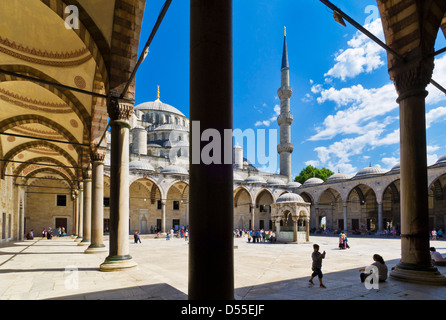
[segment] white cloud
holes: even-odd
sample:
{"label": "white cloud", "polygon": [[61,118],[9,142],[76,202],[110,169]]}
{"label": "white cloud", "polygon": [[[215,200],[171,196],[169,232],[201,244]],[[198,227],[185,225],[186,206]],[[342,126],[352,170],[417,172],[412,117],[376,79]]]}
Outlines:
{"label": "white cloud", "polygon": [[[277,104],[276,104],[273,109],[274,111],[274,115],[270,118],[266,120],[261,120],[256,122],[254,125],[257,127],[262,125],[268,127],[270,126],[272,122],[277,120],[278,115],[280,115],[280,106]],[[266,103],[265,102],[262,106],[267,107]]]}
{"label": "white cloud", "polygon": [[310,165],[314,167],[317,167],[319,165],[319,161],[317,160],[308,160],[310,161],[306,161],[305,164],[306,166]]}
{"label": "white cloud", "polygon": [[[367,123],[367,121],[384,115],[398,108],[396,101],[396,93],[393,84],[387,84],[380,88],[374,89],[366,89],[359,85],[340,89],[330,88],[321,92],[321,96],[317,99],[320,104],[329,101],[335,102],[338,107],[350,105],[347,109],[340,110],[334,115],[327,116],[321,126],[316,128],[317,133],[308,139],[313,141],[330,139],[339,134],[361,134],[376,126],[377,122]],[[391,117],[382,121],[388,123],[392,121]]]}
{"label": "white cloud", "polygon": [[[386,51],[365,35],[358,31],[354,37],[348,42],[349,48],[338,52],[335,58],[336,63],[324,76],[338,78],[344,81],[347,78],[353,78],[360,74],[365,72],[368,73],[384,65],[384,61],[381,59],[385,52]],[[381,20],[377,19],[372,22],[364,26],[367,29],[373,34],[382,40],[384,37]]]}
{"label": "white cloud", "polygon": [[399,163],[399,159],[398,159],[394,157],[384,157],[386,158],[382,158],[381,161],[382,162],[384,166],[383,169],[385,169],[389,170],[397,164]]}
{"label": "white cloud", "polygon": [[440,107],[432,109],[426,114],[426,128],[428,128],[430,127],[432,123],[441,121],[446,119],[446,107]]}

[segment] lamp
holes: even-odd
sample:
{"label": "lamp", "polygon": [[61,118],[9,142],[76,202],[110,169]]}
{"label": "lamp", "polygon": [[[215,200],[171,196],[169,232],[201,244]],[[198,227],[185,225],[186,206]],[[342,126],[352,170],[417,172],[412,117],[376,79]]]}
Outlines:
{"label": "lamp", "polygon": [[345,27],[346,27],[346,25],[343,18],[342,17],[335,9],[333,12],[333,17],[336,22]]}

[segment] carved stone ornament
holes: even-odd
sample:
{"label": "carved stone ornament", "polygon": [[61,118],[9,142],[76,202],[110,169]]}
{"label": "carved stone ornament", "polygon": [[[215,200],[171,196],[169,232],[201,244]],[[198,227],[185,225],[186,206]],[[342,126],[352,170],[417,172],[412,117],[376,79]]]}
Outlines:
{"label": "carved stone ornament", "polygon": [[110,119],[114,121],[129,121],[133,113],[133,111],[134,107],[132,103],[121,100],[117,98],[111,98],[107,106],[107,109]]}

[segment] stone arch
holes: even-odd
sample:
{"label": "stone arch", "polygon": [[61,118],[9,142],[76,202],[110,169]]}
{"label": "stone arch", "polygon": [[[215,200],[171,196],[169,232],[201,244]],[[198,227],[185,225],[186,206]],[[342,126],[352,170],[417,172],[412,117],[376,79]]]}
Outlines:
{"label": "stone arch", "polygon": [[253,196],[245,186],[237,186],[234,191],[234,228],[239,229],[250,229],[249,221],[252,217],[253,204],[254,204]]}
{"label": "stone arch", "polygon": [[250,200],[249,203],[250,204],[254,203],[253,198],[251,194],[247,188],[243,186],[237,186],[235,190],[234,191],[234,207],[238,207],[238,201],[242,193],[246,193],[248,196]]}
{"label": "stone arch", "polygon": [[49,148],[57,152],[69,162],[74,169],[78,168],[76,162],[73,157],[60,147],[52,143],[45,141],[31,141],[17,146],[6,153],[3,158],[4,164],[1,169],[1,177],[4,177],[5,172],[6,168],[9,163],[15,156],[21,152],[30,148],[37,147],[41,146]]}
{"label": "stone arch", "polygon": [[[34,165],[39,162],[48,162],[57,165],[62,168],[66,166],[65,164],[58,160],[50,157],[38,157],[30,159],[24,163],[21,164],[14,169],[13,174],[14,176],[18,176],[20,172],[21,172],[31,165]],[[65,170],[73,181],[77,179],[76,178],[74,174],[69,170]]]}
{"label": "stone arch", "polygon": [[40,115],[30,114],[25,115],[15,116],[4,120],[0,122],[0,132],[4,132],[19,125],[36,123],[41,124],[49,128],[54,130],[59,133],[66,138],[68,142],[72,142],[74,148],[78,154],[81,154],[81,149],[79,141],[74,137],[72,133],[62,126],[56,122],[46,117]]}
{"label": "stone arch", "polygon": [[392,228],[397,225],[401,224],[400,196],[400,179],[395,179],[388,184],[384,189],[381,198],[382,207],[383,215],[383,228]]}
{"label": "stone arch", "polygon": [[446,172],[433,180],[429,186],[428,192],[429,204],[429,224],[430,230],[440,228],[444,231],[446,227],[446,178]]}
{"label": "stone arch", "polygon": [[65,19],[65,8],[69,5],[76,5],[79,10],[79,29],[71,29],[78,35],[79,39],[83,42],[90,52],[97,65],[106,86],[106,90],[108,91],[108,79],[110,59],[110,49],[102,33],[94,21],[79,3],[69,0],[41,0],[47,7],[55,13],[63,20]]}
{"label": "stone arch", "polygon": [[34,170],[27,175],[25,179],[24,177],[24,184],[27,184],[29,180],[35,177],[35,175],[39,174],[40,173],[48,173],[55,174],[60,176],[68,183],[71,188],[74,188],[75,186],[74,181],[70,180],[70,177],[65,174],[62,172],[56,169],[46,167],[48,168],[41,168]]}
{"label": "stone arch", "polygon": [[376,195],[375,191],[368,185],[360,183],[351,189],[348,195],[347,200],[347,210],[351,219],[351,228],[356,229],[365,228],[369,230],[373,230],[378,229],[378,207]]}
{"label": "stone arch", "polygon": [[304,191],[302,192],[299,193],[299,194],[305,201],[306,202],[311,203],[313,206],[315,203],[313,196],[309,193]]}
{"label": "stone arch", "polygon": [[321,192],[318,201],[318,209],[315,218],[318,219],[318,225],[320,225],[322,217],[325,217],[326,226],[331,229],[335,229],[344,228],[343,203],[342,197],[340,193],[336,190],[332,188],[327,188]]}
{"label": "stone arch", "polygon": [[[6,71],[22,74],[29,77],[39,79],[44,81],[47,83],[37,82],[33,82],[36,84],[47,90],[55,95],[65,102],[73,111],[84,125],[84,135],[88,136],[91,128],[91,116],[80,100],[69,90],[50,84],[51,83],[60,83],[56,80],[42,71],[26,65],[2,65],[1,68]],[[0,82],[9,81],[32,81],[19,77],[0,73]]]}

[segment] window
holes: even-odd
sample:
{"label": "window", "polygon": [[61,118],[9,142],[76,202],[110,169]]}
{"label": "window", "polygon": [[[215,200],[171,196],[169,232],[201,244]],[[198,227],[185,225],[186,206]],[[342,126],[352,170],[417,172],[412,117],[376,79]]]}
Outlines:
{"label": "window", "polygon": [[157,209],[160,210],[162,209],[162,205],[161,200],[157,200]]}
{"label": "window", "polygon": [[179,205],[180,207],[179,201],[173,201],[173,210],[179,210]]}
{"label": "window", "polygon": [[110,198],[108,197],[104,197],[103,203],[104,207],[109,207],[110,205]]}
{"label": "window", "polygon": [[66,206],[67,204],[67,200],[66,195],[57,195],[57,199],[56,204],[58,206]]}

